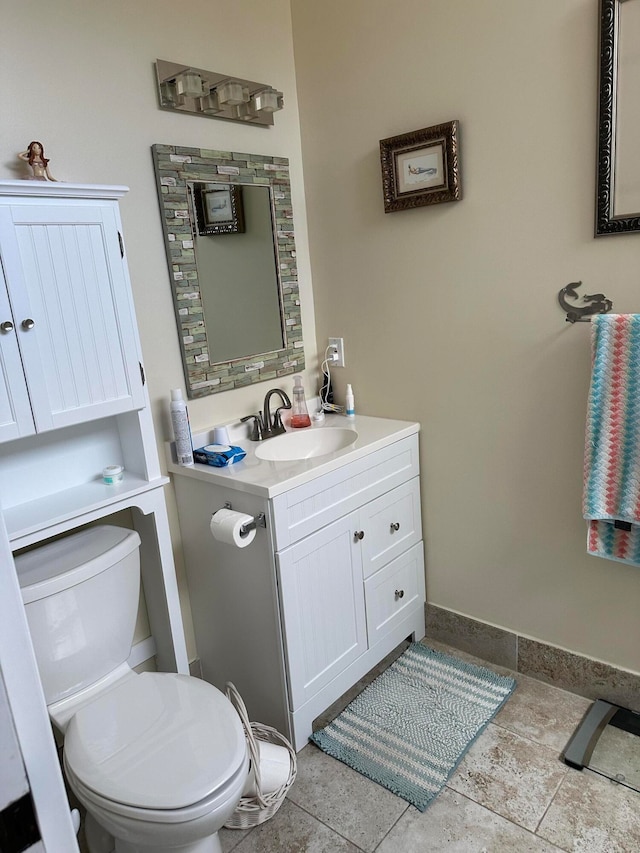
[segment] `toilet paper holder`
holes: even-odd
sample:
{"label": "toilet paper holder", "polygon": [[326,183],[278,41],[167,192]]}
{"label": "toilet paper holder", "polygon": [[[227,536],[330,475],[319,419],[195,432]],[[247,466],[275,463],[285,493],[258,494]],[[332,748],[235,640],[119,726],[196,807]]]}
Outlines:
{"label": "toilet paper holder", "polygon": [[[266,517],[264,513],[259,513],[258,515],[253,517],[252,521],[248,522],[241,527],[241,535],[245,535],[251,531],[260,527],[266,528]],[[223,504],[225,509],[233,510],[232,503],[228,501]]]}

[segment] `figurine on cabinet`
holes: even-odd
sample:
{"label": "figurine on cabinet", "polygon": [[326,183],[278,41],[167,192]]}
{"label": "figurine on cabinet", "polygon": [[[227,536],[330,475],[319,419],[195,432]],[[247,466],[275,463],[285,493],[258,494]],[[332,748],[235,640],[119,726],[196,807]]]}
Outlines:
{"label": "figurine on cabinet", "polygon": [[28,163],[32,170],[34,180],[51,181],[56,182],[56,180],[51,174],[48,168],[49,159],[45,157],[42,143],[38,141],[31,141],[26,151],[18,153],[18,157]]}

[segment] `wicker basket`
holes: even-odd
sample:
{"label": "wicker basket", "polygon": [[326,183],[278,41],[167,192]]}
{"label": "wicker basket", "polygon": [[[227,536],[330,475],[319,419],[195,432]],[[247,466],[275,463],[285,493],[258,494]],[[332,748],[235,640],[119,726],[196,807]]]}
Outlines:
{"label": "wicker basket", "polygon": [[[235,707],[244,727],[248,748],[255,775],[257,796],[243,796],[231,817],[225,824],[226,829],[245,829],[254,827],[273,817],[283,803],[288,792],[296,778],[297,770],[296,754],[292,746],[286,738],[273,728],[262,724],[249,721],[245,705],[240,695],[232,683],[228,682],[226,686],[226,695]],[[288,781],[276,791],[266,793],[261,792],[259,747],[257,741],[262,741],[285,747],[290,754],[290,771]]]}

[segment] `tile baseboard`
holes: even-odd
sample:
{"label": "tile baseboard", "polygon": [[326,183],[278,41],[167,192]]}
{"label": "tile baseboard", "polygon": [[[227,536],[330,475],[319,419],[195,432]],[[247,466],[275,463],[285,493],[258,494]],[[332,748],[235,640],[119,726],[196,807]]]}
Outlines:
{"label": "tile baseboard", "polygon": [[522,637],[514,633],[427,603],[425,607],[426,619],[426,638],[439,641],[491,663],[504,667],[593,700],[602,699],[635,711],[640,711],[640,676],[565,650],[537,641]]}
{"label": "tile baseboard", "polygon": [[425,607],[426,627],[426,639],[432,638],[491,663],[517,671],[517,635],[445,609],[427,603]]}

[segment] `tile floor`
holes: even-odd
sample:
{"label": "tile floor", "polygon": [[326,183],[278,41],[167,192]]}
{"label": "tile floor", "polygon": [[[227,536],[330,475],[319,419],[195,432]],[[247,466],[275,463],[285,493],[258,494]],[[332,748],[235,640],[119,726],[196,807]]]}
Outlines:
{"label": "tile floor", "polygon": [[638,853],[640,849],[640,794],[587,771],[575,771],[564,764],[558,756],[591,703],[583,698],[488,663],[434,641],[431,646],[517,678],[516,690],[466,755],[442,792],[424,813],[309,744],[298,754],[298,776],[289,796],[274,818],[251,830],[222,830],[221,840],[224,853],[417,853],[552,853],[559,850],[574,853]]}

